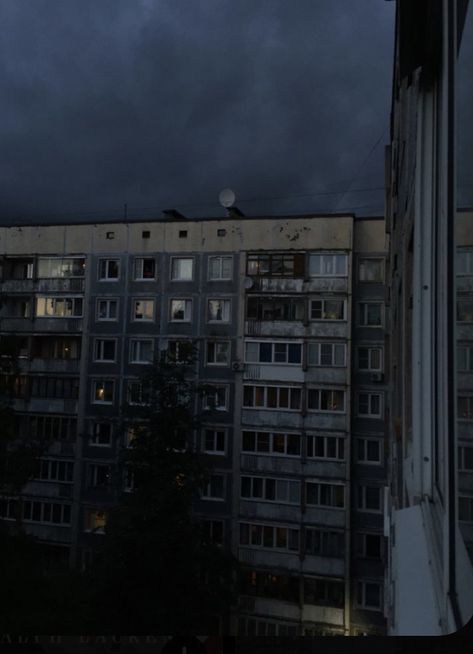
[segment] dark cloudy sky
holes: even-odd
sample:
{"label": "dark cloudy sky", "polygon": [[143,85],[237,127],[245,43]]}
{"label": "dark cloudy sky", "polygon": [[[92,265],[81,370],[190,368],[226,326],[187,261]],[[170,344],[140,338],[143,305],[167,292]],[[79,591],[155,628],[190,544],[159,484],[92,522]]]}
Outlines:
{"label": "dark cloudy sky", "polygon": [[221,189],[231,187],[237,195],[237,205],[247,214],[353,210],[362,215],[383,213],[383,190],[346,193],[350,189],[378,189],[384,185],[383,145],[387,142],[391,91],[395,2],[373,0],[0,0],[1,41],[0,46],[0,166],[0,218],[5,222],[17,217],[90,212],[91,216],[122,214],[124,202],[129,205],[129,215],[159,215],[161,209],[175,207],[190,216],[223,214],[217,198]]}

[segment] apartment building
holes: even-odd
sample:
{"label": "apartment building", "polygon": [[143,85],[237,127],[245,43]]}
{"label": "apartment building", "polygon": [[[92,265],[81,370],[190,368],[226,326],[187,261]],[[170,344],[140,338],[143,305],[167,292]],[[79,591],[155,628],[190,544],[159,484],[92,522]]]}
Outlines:
{"label": "apartment building", "polygon": [[[123,405],[143,402],[139,377],[160,350],[178,351],[191,341],[198,349],[197,378],[212,385],[212,393],[196,400],[195,410],[202,418],[202,430],[193,436],[195,445],[205,456],[213,472],[209,483],[194,507],[214,541],[232,550],[242,564],[241,598],[230,629],[241,635],[349,635],[385,633],[383,574],[387,552],[383,518],[387,469],[385,419],[387,415],[385,265],[388,245],[383,218],[356,218],[352,215],[244,217],[230,210],[227,218],[188,220],[176,213],[145,222],[0,227],[1,282],[0,332],[2,343],[16,344],[16,367],[1,379],[13,392],[20,433],[47,435],[51,445],[41,458],[37,478],[26,485],[23,496],[23,521],[28,530],[44,543],[53,559],[69,561],[71,565],[86,565],[105,529],[108,509],[120,500],[116,477],[118,455],[131,438],[119,425]],[[13,519],[16,498],[1,499],[2,518]],[[121,479],[121,490],[130,489],[131,479]]]}

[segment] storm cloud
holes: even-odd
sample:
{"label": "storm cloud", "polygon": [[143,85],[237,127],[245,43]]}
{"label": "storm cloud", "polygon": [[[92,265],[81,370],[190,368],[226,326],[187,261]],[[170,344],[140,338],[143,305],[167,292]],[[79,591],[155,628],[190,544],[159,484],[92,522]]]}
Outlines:
{"label": "storm cloud", "polygon": [[[237,194],[237,204],[247,215],[355,209],[360,215],[382,214],[384,177],[383,146],[388,140],[392,70],[395,2],[371,0],[163,0],[0,0],[2,29],[0,82],[1,104],[0,215],[3,222],[59,215],[120,216],[125,202],[132,217],[159,215],[161,209],[175,207],[188,216],[222,215],[218,200],[219,190],[230,186]],[[351,193],[353,189],[378,189]]]}

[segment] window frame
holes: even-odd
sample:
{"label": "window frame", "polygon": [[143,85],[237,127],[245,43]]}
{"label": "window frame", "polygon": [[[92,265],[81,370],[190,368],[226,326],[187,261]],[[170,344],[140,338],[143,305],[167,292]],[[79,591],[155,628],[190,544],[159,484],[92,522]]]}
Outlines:
{"label": "window frame", "polygon": [[[251,384],[243,383],[243,402],[242,406],[244,409],[257,410],[283,411],[300,412],[302,408],[302,386],[288,386],[269,384]],[[253,395],[252,405],[245,405],[245,388],[253,388],[252,397]],[[269,389],[276,389],[276,406],[268,406]],[[260,388],[263,389],[263,405],[256,405],[256,388]],[[297,407],[292,408],[292,391],[299,391],[299,402]],[[287,390],[287,406],[280,406],[281,396],[281,390]]]}
{"label": "window frame", "polygon": [[[256,365],[279,365],[300,367],[303,363],[303,342],[287,341],[269,341],[271,340],[260,341],[248,339],[245,339],[244,346],[244,359],[245,363]],[[299,362],[289,362],[289,354],[290,346],[299,346]],[[261,361],[261,345],[266,345],[271,347],[271,361]],[[258,361],[253,361],[248,358],[248,346],[254,344],[258,345]],[[276,346],[280,346],[282,345],[286,346],[285,361],[276,361]]]}
{"label": "window frame", "polygon": [[[375,484],[373,485],[369,483],[358,483],[356,490],[356,507],[357,511],[365,513],[378,514],[383,514],[384,510],[383,501],[383,487]],[[367,491],[372,489],[376,489],[378,492],[379,507],[375,509],[376,508],[367,508]]]}
{"label": "window frame", "polygon": [[[213,470],[209,476],[209,480],[205,487],[202,487],[200,499],[205,501],[209,501],[226,502],[226,477],[225,473],[221,472],[214,472]],[[211,494],[212,490],[212,479],[217,478],[221,478],[222,482],[222,495],[218,496],[210,494],[207,494],[208,490]]]}
{"label": "window frame", "polygon": [[[142,298],[138,297],[132,297],[131,302],[131,322],[138,323],[154,323],[156,318],[156,310],[157,304],[155,298],[145,297]],[[137,318],[136,309],[136,305],[139,303],[152,303],[152,318],[145,317]]]}
{"label": "window frame", "polygon": [[[107,378],[93,378],[91,387],[92,393],[92,404],[106,405],[110,406],[114,404],[115,398],[115,379]],[[96,400],[97,390],[97,386],[99,383],[108,384],[112,384],[112,400]],[[105,388],[104,390],[104,397],[105,395]]]}
{"label": "window frame", "polygon": [[[238,521],[238,547],[249,548],[254,548],[265,551],[266,550],[283,552],[295,554],[299,554],[301,542],[301,529],[293,525],[268,523],[249,522],[244,518]],[[278,546],[278,530],[284,530],[286,533],[285,538],[286,546]],[[242,538],[242,527],[248,527],[248,542],[243,542],[247,539]],[[253,542],[253,535],[260,527],[260,534],[259,543]],[[294,534],[290,535],[290,532],[296,532],[297,536],[297,547],[289,546],[294,543]],[[271,530],[271,538],[272,544],[268,545],[267,533]]]}
{"label": "window frame", "polygon": [[[341,510],[345,511],[347,507],[346,496],[346,483],[336,483],[338,482],[316,479],[306,479],[304,482],[304,502],[307,507],[314,507],[332,510]],[[309,485],[317,487],[316,491],[317,498],[317,502],[309,502],[308,495],[309,497],[308,487]],[[327,504],[322,502],[323,488],[321,487],[327,487],[331,502]],[[343,497],[342,505],[337,504],[338,500],[336,494],[338,488],[341,488],[343,492],[342,499]]]}
{"label": "window frame", "polygon": [[[207,263],[207,281],[231,281],[233,278],[233,255],[209,255]],[[229,277],[224,277],[222,274],[218,277],[212,277],[212,260],[219,260],[219,272],[223,273],[223,260],[226,259],[230,261],[231,272]]]}
{"label": "window frame", "polygon": [[[121,263],[120,258],[115,258],[101,257],[98,259],[97,276],[97,280],[100,282],[115,282],[119,281],[120,277],[120,265]],[[109,273],[109,265],[112,261],[117,264],[117,277],[110,277],[108,273]],[[101,275],[101,267],[103,262],[107,263],[106,264],[106,274],[103,278]]]}
{"label": "window frame", "polygon": [[[313,341],[309,341],[307,344],[307,363],[308,367],[319,367],[323,368],[327,367],[342,368],[347,368],[347,347],[346,342],[335,342]],[[331,346],[331,364],[321,363],[322,353],[322,346]],[[343,364],[335,364],[336,354],[336,347],[343,347]],[[317,356],[315,357],[318,361],[318,363],[311,363],[311,353],[315,348],[317,352]]]}
{"label": "window frame", "polygon": [[[96,311],[95,318],[96,322],[117,322],[119,314],[119,297],[109,297],[111,298],[103,297],[98,297],[96,300]],[[115,303],[116,309],[116,317],[112,317],[100,318],[100,302],[107,302],[107,316],[111,315],[110,314],[110,307],[111,303]]]}
{"label": "window frame", "polygon": [[[206,339],[205,344],[205,365],[211,367],[221,367],[219,368],[229,367],[231,362],[231,340],[210,339]],[[216,360],[217,346],[225,344],[227,347],[227,356],[225,362],[219,362]],[[214,354],[213,361],[209,361],[209,346],[214,346]]]}
{"label": "window frame", "polygon": [[[169,322],[176,323],[192,323],[193,313],[193,298],[176,298],[174,297],[169,299]],[[173,302],[184,302],[184,319],[179,319],[173,318]],[[186,310],[190,307],[189,311]]]}
{"label": "window frame", "polygon": [[[89,434],[88,445],[94,447],[111,447],[113,439],[113,423],[110,421],[97,419],[89,422]],[[95,428],[103,425],[108,425],[110,429],[108,436],[108,442],[97,442],[100,437],[99,430]]]}
{"label": "window frame", "polygon": [[[93,363],[116,363],[117,359],[117,345],[118,339],[111,337],[101,337],[103,336],[94,338],[93,349]],[[114,344],[114,354],[113,359],[107,359],[103,358],[104,343],[111,342]],[[99,343],[102,343],[102,358],[98,358],[97,349]]]}
{"label": "window frame", "polygon": [[[171,282],[193,282],[195,277],[195,256],[171,256],[170,261],[169,278]],[[192,263],[192,273],[190,278],[173,277],[173,272],[174,262],[179,260],[190,260]]]}
{"label": "window frame", "polygon": [[[366,610],[381,612],[383,611],[383,583],[377,580],[358,579],[356,580],[355,603],[356,607]],[[379,604],[377,605],[368,604],[366,597],[367,597],[367,584],[377,586],[379,591]]]}
{"label": "window frame", "polygon": [[[464,473],[473,473],[473,444],[461,443],[458,446],[458,471]],[[466,453],[467,450],[471,450],[472,467],[466,467],[465,461],[467,456]]]}
{"label": "window frame", "polygon": [[[384,321],[385,303],[381,300],[378,301],[374,300],[367,300],[365,301],[361,301],[357,303],[358,307],[357,318],[357,324],[359,327],[374,328],[384,328]],[[368,324],[368,305],[374,305],[379,306],[380,310],[380,324]],[[361,319],[363,313],[363,322]]]}
{"label": "window frame", "polygon": [[[156,258],[151,256],[138,256],[133,258],[133,281],[139,282],[148,281],[156,281],[157,277],[157,265]],[[144,270],[144,261],[153,261],[153,277],[147,277],[143,276]],[[137,276],[137,272],[136,267],[138,262],[141,262],[141,276]]]}
{"label": "window frame", "polygon": [[[347,298],[345,297],[342,299],[336,297],[326,298],[328,297],[318,298],[313,298],[313,297],[309,299],[309,321],[314,322],[335,322],[339,323],[343,322],[347,322]],[[343,306],[342,314],[342,318],[324,318],[324,314],[328,313],[325,307],[327,302],[342,302]],[[313,305],[317,302],[321,302],[321,313],[322,317],[319,318],[313,317]]]}
{"label": "window frame", "polygon": [[[300,458],[302,453],[302,436],[300,433],[268,431],[257,429],[245,429],[242,430],[241,449],[241,453],[246,455],[255,456],[293,457],[296,458]],[[291,437],[295,437],[299,439],[299,451],[294,454],[288,451],[288,442]],[[275,436],[284,436],[284,452],[278,451],[274,449],[275,443]],[[245,449],[245,439],[247,438],[246,434],[253,434],[255,450]],[[261,436],[267,436],[268,450],[258,449],[258,441]]]}
{"label": "window frame", "polygon": [[[357,370],[360,372],[384,372],[384,347],[381,345],[369,345],[361,345],[357,346]],[[361,367],[360,363],[361,351],[363,350],[367,350],[368,360],[368,367]],[[379,368],[372,367],[372,360],[374,351],[379,351]]]}
{"label": "window frame", "polygon": [[[334,251],[318,251],[314,252],[309,252],[309,275],[311,278],[330,277],[339,277],[343,278],[348,276],[348,255],[346,252]],[[330,258],[334,259],[334,257],[344,257],[344,264],[345,271],[342,273],[312,273],[312,260],[319,256],[322,260]],[[336,263],[334,267],[336,268]]]}
{"label": "window frame", "polygon": [[[226,297],[222,298],[214,297],[208,297],[206,305],[206,322],[209,324],[230,324],[232,319],[232,302],[231,298]],[[222,313],[225,317],[225,313],[227,313],[227,318],[223,317],[222,319],[212,319],[210,316],[211,313],[210,308],[210,302],[219,302],[223,303],[223,309]]]}
{"label": "window frame", "polygon": [[[357,277],[358,283],[379,284],[385,283],[386,271],[386,264],[384,256],[363,256],[358,258],[357,265]],[[381,263],[381,279],[376,279],[372,280],[368,279],[363,279],[361,270],[364,263],[369,261],[376,261]]]}
{"label": "window frame", "polygon": [[[244,501],[266,502],[276,504],[284,504],[294,506],[301,506],[301,480],[276,477],[257,476],[252,474],[240,474],[240,499]],[[287,483],[286,499],[277,498],[278,490],[278,481],[282,484]],[[243,479],[250,479],[250,496],[243,495]],[[258,480],[261,484],[261,496],[254,494],[254,480]],[[291,497],[290,484],[293,484],[292,488],[298,488],[297,493],[298,497],[297,501],[291,501]],[[271,494],[268,488],[269,482],[274,482],[274,499],[268,498],[266,494]]]}
{"label": "window frame", "polygon": [[[327,413],[341,415],[347,414],[347,394],[345,389],[318,387],[307,387],[307,411],[315,413]],[[333,393],[341,393],[343,398],[342,406],[342,410],[332,409],[324,409],[320,408],[322,404],[322,393],[332,393],[332,405],[333,403]],[[317,408],[310,407],[310,398],[312,392],[318,392]],[[331,402],[327,401],[327,405]]]}
{"label": "window frame", "polygon": [[[227,452],[227,444],[228,440],[227,435],[227,430],[225,427],[213,426],[208,426],[206,425],[202,427],[201,434],[201,451],[206,454],[214,455],[219,456],[226,456]],[[207,445],[207,433],[212,431],[213,435],[213,448],[208,450]],[[216,446],[218,443],[218,436],[219,432],[223,434],[223,449],[217,449]]]}
{"label": "window frame", "polygon": [[[150,338],[137,338],[133,337],[129,339],[129,354],[128,359],[130,364],[144,365],[148,365],[153,363],[154,357],[154,339]],[[139,345],[138,350],[141,351],[141,343],[146,343],[151,344],[151,359],[147,360],[137,359],[133,357],[135,345]]]}
{"label": "window frame", "polygon": [[[384,442],[382,438],[359,436],[355,436],[355,461],[360,464],[367,465],[380,465],[384,463]],[[378,460],[369,459],[367,458],[368,450],[368,443],[376,443],[378,446]],[[363,444],[363,452],[364,458],[360,458],[360,445]]]}
{"label": "window frame", "polygon": [[[84,296],[63,296],[41,295],[37,295],[35,298],[35,317],[42,319],[70,319],[83,318],[84,314]],[[38,309],[40,300],[44,300],[46,306],[47,301],[50,300],[53,304],[55,309],[59,302],[65,303],[69,301],[72,302],[72,311],[71,315],[62,315],[54,313],[53,314],[39,313]],[[75,313],[77,303],[80,303],[80,313]]]}
{"label": "window frame", "polygon": [[203,397],[203,410],[214,411],[229,411],[229,384],[215,383],[210,383],[208,384],[215,388],[215,391],[212,391],[212,394],[217,394],[220,390],[224,390],[225,394],[225,404],[223,405],[216,404],[211,407],[208,403],[208,399],[209,393],[204,392]]}
{"label": "window frame", "polygon": [[[310,433],[306,435],[307,440],[306,443],[306,455],[308,459],[319,460],[326,460],[342,462],[346,461],[345,441],[346,441],[345,437],[329,434],[320,434]],[[317,446],[316,439],[323,439],[323,444],[324,456],[318,456],[315,454],[309,453],[309,451],[316,452],[317,450]],[[335,444],[336,456],[334,457],[326,455],[329,449],[329,439],[335,439]],[[310,447],[310,443],[314,444]]]}
{"label": "window frame", "polygon": [[[360,418],[369,419],[382,419],[384,412],[384,393],[380,391],[370,391],[358,391],[356,399],[356,416]],[[360,399],[363,395],[367,395],[369,399],[368,400],[368,413],[361,413],[360,408]],[[379,413],[373,413],[371,409],[372,407],[372,398],[375,396],[379,396]]]}

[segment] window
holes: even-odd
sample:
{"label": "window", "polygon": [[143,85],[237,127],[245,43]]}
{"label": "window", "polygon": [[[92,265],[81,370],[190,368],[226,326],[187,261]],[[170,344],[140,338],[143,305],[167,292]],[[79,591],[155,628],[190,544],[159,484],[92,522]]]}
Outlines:
{"label": "window", "polygon": [[230,362],[230,341],[207,341],[206,346],[206,365],[216,365],[227,366]]}
{"label": "window", "polygon": [[[37,264],[37,276],[39,279],[56,278],[60,278],[83,277],[85,273],[85,258],[43,258],[39,257]],[[28,275],[28,279],[32,277],[32,275]]]}
{"label": "window", "polygon": [[473,299],[457,299],[457,322],[467,322],[469,323],[473,322]]}
{"label": "window", "polygon": [[112,404],[114,400],[114,386],[115,382],[112,380],[93,380],[92,384],[93,394],[92,398],[92,402],[98,404]]}
{"label": "window", "polygon": [[170,320],[173,322],[190,322],[192,317],[192,299],[172,299],[170,302]]}
{"label": "window", "polygon": [[[40,398],[69,399],[77,399],[79,395],[79,379],[71,377],[60,377],[40,376],[30,377],[30,396]],[[20,388],[20,393],[24,390]]]}
{"label": "window", "polygon": [[220,228],[222,229],[217,229],[217,236],[222,237],[224,237],[226,234],[226,229],[224,228]]}
{"label": "window", "polygon": [[42,440],[54,440],[71,441],[76,439],[77,433],[77,418],[68,416],[57,416],[49,414],[30,414],[26,416],[19,416],[19,430],[25,429],[35,438]]}
{"label": "window", "polygon": [[286,321],[305,321],[305,300],[301,298],[281,297],[271,297],[249,297],[247,301],[247,319],[262,321],[273,321],[277,320]]}
{"label": "window", "polygon": [[98,276],[99,280],[118,280],[119,276],[119,259],[100,259],[99,261]]}
{"label": "window", "polygon": [[299,529],[295,529],[287,527],[246,523],[240,523],[240,545],[247,546],[251,546],[299,552]]}
{"label": "window", "polygon": [[190,361],[193,356],[194,346],[191,340],[184,340],[180,341],[176,340],[169,340],[167,344],[167,348],[168,356],[172,361],[179,363],[186,363]]}
{"label": "window", "polygon": [[460,396],[457,398],[458,418],[460,420],[467,420],[469,421],[473,420],[473,396]]}
{"label": "window", "polygon": [[369,610],[382,610],[382,594],[381,585],[379,582],[363,581],[358,581],[356,585],[356,603],[358,607]]}
{"label": "window", "polygon": [[143,381],[137,380],[128,380],[127,385],[127,402],[132,405],[146,405],[149,401],[149,388]]}
{"label": "window", "polygon": [[101,362],[114,362],[116,355],[116,339],[95,339],[94,361]]}
{"label": "window", "polygon": [[306,482],[306,502],[308,506],[317,506],[337,508],[344,508],[345,504],[345,490],[343,485],[339,484],[333,484],[317,482]]}
{"label": "window", "polygon": [[383,367],[382,356],[383,348],[379,347],[358,347],[358,366],[359,370],[374,371],[382,371]]}
{"label": "window", "polygon": [[142,231],[142,238],[145,239],[149,239],[150,237],[150,232],[149,230],[146,230]]}
{"label": "window", "polygon": [[43,317],[65,318],[72,317],[82,317],[83,307],[83,302],[82,298],[76,297],[63,298],[55,297],[44,297],[39,296],[36,301],[36,317]]}
{"label": "window", "polygon": [[224,429],[211,429],[209,428],[204,430],[203,437],[203,451],[207,453],[225,455],[225,448],[226,434]]}
{"label": "window", "polygon": [[304,277],[304,254],[282,254],[278,253],[270,254],[259,254],[249,254],[247,257],[247,275],[251,276],[282,277]]}
{"label": "window", "polygon": [[311,309],[310,316],[311,320],[345,320],[345,300],[335,300],[324,299],[320,300],[311,300]]}
{"label": "window", "polygon": [[72,482],[73,478],[74,463],[72,461],[68,461],[51,459],[41,459],[39,462],[39,470],[36,478],[45,481]]}
{"label": "window", "polygon": [[103,511],[94,509],[86,510],[85,519],[85,531],[90,532],[101,534],[105,533],[106,521],[106,513]]}
{"label": "window", "polygon": [[[299,604],[299,578],[285,575],[276,575],[271,573],[255,571],[243,571],[242,586],[242,593],[245,595],[266,597],[295,603]],[[279,635],[282,635],[280,630]]]}
{"label": "window", "polygon": [[244,385],[243,407],[248,408],[258,408],[281,409],[296,411],[300,410],[301,406],[301,388],[295,387],[267,386],[254,386]]}
{"label": "window", "polygon": [[371,463],[380,464],[382,460],[382,445],[383,443],[381,439],[369,438],[357,438],[356,447],[356,452],[357,462],[362,463]]}
{"label": "window", "polygon": [[223,500],[224,498],[224,476],[221,474],[211,474],[208,482],[202,492],[202,499]]}
{"label": "window", "polygon": [[382,394],[378,393],[358,393],[358,406],[357,415],[360,417],[377,418],[381,418],[382,414]]}
{"label": "window", "polygon": [[384,259],[380,258],[365,258],[359,260],[359,282],[384,282]]}
{"label": "window", "polygon": [[460,471],[473,472],[473,446],[458,446],[458,468]]}
{"label": "window", "polygon": [[212,388],[204,392],[203,404],[203,408],[207,410],[211,410],[226,411],[228,410],[227,402],[228,388],[227,386],[219,386],[212,384]]}
{"label": "window", "polygon": [[130,363],[152,363],[153,359],[153,340],[149,339],[130,339],[130,352],[129,356]]}
{"label": "window", "polygon": [[357,508],[361,511],[381,513],[382,511],[382,491],[381,487],[377,486],[359,485],[357,489]]}
{"label": "window", "polygon": [[112,231],[107,231],[106,234],[106,238],[109,239],[114,239],[115,235],[116,234]]}
{"label": "window", "polygon": [[346,366],[346,345],[341,343],[312,342],[308,344],[308,362],[309,366],[319,366],[342,367]]}
{"label": "window", "polygon": [[128,493],[133,491],[135,488],[135,476],[133,471],[130,466],[125,466],[124,473],[123,486],[124,492]]}
{"label": "window", "polygon": [[187,230],[179,230],[179,238],[187,238],[188,232]]}
{"label": "window", "polygon": [[193,258],[189,258],[171,257],[171,280],[176,281],[192,281],[193,277]]}
{"label": "window", "polygon": [[245,344],[245,361],[249,363],[272,363],[300,365],[302,360],[302,346],[300,343],[274,342],[259,342],[247,341]]}
{"label": "window", "polygon": [[154,280],[156,277],[156,262],[154,258],[139,257],[134,259],[134,280],[139,281]]}
{"label": "window", "polygon": [[245,499],[266,501],[279,503],[296,504],[300,504],[300,482],[295,480],[282,479],[278,479],[263,477],[241,476],[241,497]]}
{"label": "window", "polygon": [[90,445],[99,446],[104,446],[109,447],[112,443],[112,424],[109,422],[91,422],[91,433],[89,443]]}
{"label": "window", "polygon": [[285,637],[294,637],[299,635],[298,625],[296,624],[281,623],[280,621],[273,621],[264,619],[257,619],[245,616],[240,616],[238,619],[238,636],[265,636],[272,637],[276,636]]}
{"label": "window", "polygon": [[311,458],[329,459],[338,460],[344,460],[345,439],[342,437],[320,435],[307,435],[307,456]]}
{"label": "window", "polygon": [[340,390],[330,389],[318,389],[310,388],[308,391],[308,411],[331,412],[345,412],[345,392]]}
{"label": "window", "polygon": [[473,345],[461,344],[457,349],[457,368],[459,372],[473,372]]}
{"label": "window", "polygon": [[473,497],[459,496],[458,499],[458,520],[466,522],[473,522]]}
{"label": "window", "polygon": [[357,533],[355,536],[355,552],[356,556],[364,558],[376,559],[380,560],[382,557],[382,537],[380,534],[362,533]]}
{"label": "window", "polygon": [[364,302],[358,304],[358,321],[360,326],[375,327],[383,326],[383,303],[379,302]]}
{"label": "window", "polygon": [[208,276],[209,280],[215,281],[232,280],[232,273],[233,261],[231,256],[210,256],[208,263]]}
{"label": "window", "polygon": [[111,469],[109,465],[99,464],[88,464],[88,486],[95,488],[99,487],[102,488],[109,486],[111,479]]}
{"label": "window", "polygon": [[457,269],[457,275],[473,275],[473,251],[459,250],[456,255]]}
{"label": "window", "polygon": [[223,521],[219,520],[205,520],[203,523],[203,534],[206,541],[211,543],[215,545],[224,545],[224,525]]}
{"label": "window", "polygon": [[229,322],[230,318],[230,311],[231,301],[227,299],[208,299],[208,309],[207,316],[208,322]]}
{"label": "window", "polygon": [[347,276],[347,255],[339,253],[313,253],[315,254],[310,254],[309,267],[310,276]]}
{"label": "window", "polygon": [[[59,525],[70,525],[71,519],[71,506],[68,504],[34,501],[24,499],[22,517],[25,522],[35,522]],[[2,498],[0,501],[0,516],[5,519],[15,520],[17,517],[17,500]]]}
{"label": "window", "polygon": [[304,578],[304,603],[326,606],[342,607],[344,602],[345,590],[345,586],[343,582],[335,581],[329,581],[322,579],[314,579]]}
{"label": "window", "polygon": [[80,338],[64,337],[39,337],[35,338],[31,351],[32,358],[47,359],[76,360],[80,359],[81,353],[81,343]]}
{"label": "window", "polygon": [[344,557],[345,551],[345,540],[344,533],[340,531],[329,530],[316,528],[305,528],[305,553],[311,555],[333,557]]}
{"label": "window", "polygon": [[133,300],[132,305],[132,321],[154,321],[154,299],[141,299],[139,300]]}
{"label": "window", "polygon": [[103,298],[97,300],[96,313],[96,321],[116,321],[118,317],[118,299],[107,299]]}
{"label": "window", "polygon": [[268,432],[242,431],[242,451],[248,453],[290,456],[300,456],[301,450],[301,435],[281,432]]}

